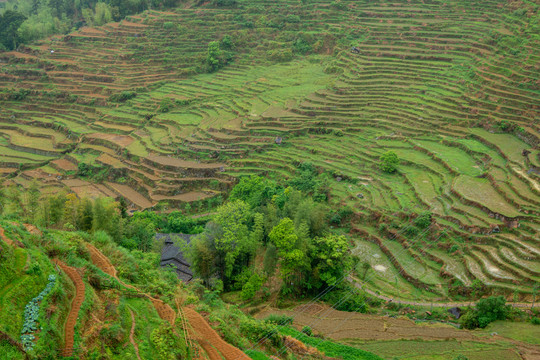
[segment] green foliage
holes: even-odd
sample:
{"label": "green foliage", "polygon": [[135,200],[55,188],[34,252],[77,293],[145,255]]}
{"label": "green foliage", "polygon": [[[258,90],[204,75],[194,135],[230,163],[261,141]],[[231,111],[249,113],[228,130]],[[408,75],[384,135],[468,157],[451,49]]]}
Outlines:
{"label": "green foliage", "polygon": [[161,326],[153,330],[151,334],[151,340],[156,350],[155,358],[161,360],[173,360],[186,358],[188,354],[188,350],[185,343],[179,335],[174,333],[170,324],[164,322]]}
{"label": "green foliage", "polygon": [[213,41],[208,44],[206,63],[209,72],[213,72],[218,70],[222,68],[234,58],[234,54],[230,51],[234,46],[231,36],[226,36],[219,42]]}
{"label": "green foliage", "polygon": [[236,7],[237,5],[237,0],[212,0],[212,5],[213,5],[217,7]]}
{"label": "green foliage", "polygon": [[432,221],[432,214],[429,212],[425,212],[416,217],[414,221],[414,224],[418,227],[422,229],[424,229],[430,226]]}
{"label": "green foliage", "polygon": [[365,297],[357,292],[357,290],[351,287],[343,287],[343,288],[334,290],[330,292],[323,297],[323,300],[332,306],[336,309],[342,311],[353,312],[366,313],[368,310],[368,306]]}
{"label": "green foliage", "polygon": [[277,49],[269,50],[267,53],[267,59],[274,62],[285,62],[289,61],[293,59],[293,53],[291,49],[285,49],[279,48]]}
{"label": "green foliage", "polygon": [[246,301],[251,300],[255,297],[255,295],[260,289],[265,279],[260,275],[256,273],[253,273],[249,279],[244,285],[242,288],[241,295],[242,300]]}
{"label": "green foliage", "polygon": [[348,253],[349,247],[347,240],[344,235],[337,235],[331,234],[324,237],[318,237],[313,240],[313,250],[311,254],[311,266],[313,270],[313,274],[310,278],[311,285],[317,288],[324,286],[334,286],[338,281],[342,279],[346,272],[350,270],[353,265],[352,260]]}
{"label": "green foliage", "polygon": [[266,205],[278,191],[276,184],[269,179],[257,176],[242,177],[238,184],[234,187],[230,193],[229,198],[230,201],[241,200],[249,204],[251,208],[257,208]]}
{"label": "green foliage", "polygon": [[337,358],[345,360],[381,360],[380,357],[372,353],[358,349],[357,348],[314,337],[309,336],[289,327],[287,328],[279,329],[282,334],[291,336],[299,340],[305,344],[314,347],[321,352],[327,357]]}
{"label": "green foliage", "polygon": [[493,296],[485,298],[478,301],[474,309],[469,309],[465,315],[461,319],[462,326],[468,329],[473,329],[479,327],[484,328],[492,322],[498,320],[505,320],[509,313],[509,308],[506,304],[506,300],[501,296],[496,297]]}
{"label": "green foliage", "polygon": [[21,342],[26,351],[31,351],[34,346],[34,342],[35,338],[34,333],[38,329],[39,307],[42,300],[50,293],[54,286],[56,282],[56,275],[49,275],[48,279],[48,283],[41,293],[30,301],[26,306],[24,312],[24,320],[23,327],[21,331]]}
{"label": "green foliage", "polygon": [[348,9],[347,4],[343,2],[340,0],[336,0],[331,3],[331,7],[332,7],[338,10],[346,10]]}
{"label": "green foliage", "polygon": [[26,19],[27,18],[23,14],[16,11],[11,10],[7,10],[2,14],[0,14],[0,42],[6,49],[11,50],[15,49],[22,40],[18,32],[19,28]]}
{"label": "green foliage", "polygon": [[288,325],[292,325],[294,318],[290,316],[284,315],[272,314],[270,315],[264,319],[265,322],[281,326]]}
{"label": "green foliage", "polygon": [[133,91],[123,91],[120,93],[111,95],[109,98],[109,101],[116,102],[126,102],[126,101],[134,98],[137,96],[137,92]]}
{"label": "green foliage", "polygon": [[301,331],[304,334],[308,336],[312,336],[313,334],[312,328],[309,326],[304,326]]}
{"label": "green foliage", "polygon": [[396,153],[392,151],[389,151],[382,155],[381,154],[379,166],[381,170],[387,173],[392,173],[396,172],[397,168],[397,166],[399,163],[399,159]]}

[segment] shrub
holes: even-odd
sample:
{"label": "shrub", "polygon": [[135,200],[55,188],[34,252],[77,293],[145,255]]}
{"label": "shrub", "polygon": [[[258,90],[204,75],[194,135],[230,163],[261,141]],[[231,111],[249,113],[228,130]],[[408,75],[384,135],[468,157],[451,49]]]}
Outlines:
{"label": "shrub", "polygon": [[134,91],[122,91],[122,92],[118,94],[114,94],[109,97],[109,101],[116,102],[124,102],[131,99],[135,98],[137,95],[138,94]]}
{"label": "shrub", "polygon": [[236,7],[237,5],[237,1],[235,0],[213,0],[211,4],[217,7]]}
{"label": "shrub", "polygon": [[530,320],[531,324],[536,325],[540,325],[540,317],[532,317]]}
{"label": "shrub", "polygon": [[508,317],[509,311],[509,307],[505,305],[506,301],[502,296],[495,297],[491,295],[491,297],[479,300],[473,310],[469,310],[462,318],[461,322],[463,326],[468,329],[473,329],[479,327],[484,328],[492,322],[498,320],[504,320]]}
{"label": "shrub", "polygon": [[313,334],[311,327],[307,326],[304,326],[301,331],[303,333],[307,335],[308,336],[312,336]]}
{"label": "shrub", "polygon": [[263,277],[255,273],[249,278],[247,282],[242,288],[241,296],[242,300],[246,301],[254,298],[255,294],[259,291],[264,281]]}
{"label": "shrub", "polygon": [[294,318],[290,316],[285,315],[281,315],[273,314],[268,316],[268,317],[264,319],[265,322],[282,326],[285,325],[291,325],[293,322]]}
{"label": "shrub", "polygon": [[392,151],[388,151],[380,157],[380,162],[379,166],[381,170],[387,173],[393,173],[397,170],[397,166],[399,163],[399,159],[396,153]]}
{"label": "shrub", "polygon": [[431,223],[432,219],[432,215],[430,212],[426,212],[419,215],[419,216],[415,218],[414,223],[416,226],[422,229],[424,229],[428,227]]}
{"label": "shrub", "polygon": [[346,10],[348,9],[346,4],[339,0],[338,0],[331,2],[331,7],[338,10]]}
{"label": "shrub", "polygon": [[292,60],[293,56],[292,50],[290,49],[275,49],[267,52],[267,58],[272,61],[280,62],[284,62]]}

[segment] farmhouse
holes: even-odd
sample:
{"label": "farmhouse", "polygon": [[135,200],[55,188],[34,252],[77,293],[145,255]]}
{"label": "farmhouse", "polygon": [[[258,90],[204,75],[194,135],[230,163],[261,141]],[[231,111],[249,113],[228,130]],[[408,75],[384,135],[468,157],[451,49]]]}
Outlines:
{"label": "farmhouse", "polygon": [[185,282],[189,282],[193,278],[193,274],[190,268],[190,264],[185,258],[181,249],[173,243],[175,239],[180,242],[184,241],[185,243],[189,243],[192,236],[194,235],[184,234],[156,234],[156,240],[165,242],[161,254],[160,266],[163,267],[170,265],[175,267],[178,278]]}

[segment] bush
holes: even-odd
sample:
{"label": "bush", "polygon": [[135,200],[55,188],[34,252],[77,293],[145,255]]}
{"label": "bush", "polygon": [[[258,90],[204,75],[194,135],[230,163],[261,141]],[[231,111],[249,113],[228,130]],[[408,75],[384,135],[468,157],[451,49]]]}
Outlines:
{"label": "bush", "polygon": [[255,273],[249,278],[247,282],[242,288],[241,296],[242,300],[246,301],[254,298],[255,294],[259,291],[264,281],[263,277]]}
{"label": "bush", "polygon": [[415,218],[414,223],[416,226],[422,229],[424,229],[428,227],[431,223],[432,219],[432,215],[430,212],[426,212],[422,214]]}
{"label": "bush", "polygon": [[285,325],[291,325],[293,322],[294,318],[290,316],[285,315],[281,315],[274,314],[270,315],[265,319],[264,320],[265,322],[282,326]]}
{"label": "bush", "polygon": [[492,296],[491,297],[479,300],[474,310],[470,310],[462,317],[461,322],[463,326],[468,329],[473,329],[479,327],[484,328],[492,322],[498,320],[505,320],[508,316],[510,308],[505,304],[506,300],[501,296],[496,297]]}
{"label": "bush", "polygon": [[347,10],[348,8],[346,4],[339,0],[338,0],[331,2],[331,7],[338,10]]}
{"label": "bush", "polygon": [[267,58],[272,61],[280,62],[284,62],[292,60],[293,56],[292,50],[290,49],[275,49],[267,52]]}
{"label": "bush", "polygon": [[237,5],[237,1],[235,0],[213,0],[212,3],[213,6],[220,7],[236,7]]}
{"label": "bush", "polygon": [[540,317],[533,317],[530,319],[530,323],[534,325],[540,325]]}
{"label": "bush", "polygon": [[393,173],[397,170],[397,166],[399,163],[399,159],[396,153],[392,151],[388,151],[380,157],[380,162],[379,166],[381,170],[387,173]]}
{"label": "bush", "polygon": [[307,335],[308,336],[312,336],[313,334],[311,327],[307,326],[304,326],[301,331],[303,333]]}
{"label": "bush", "polygon": [[122,92],[118,94],[114,94],[109,97],[109,101],[116,102],[124,102],[131,99],[135,98],[137,95],[138,94],[134,91],[122,91]]}

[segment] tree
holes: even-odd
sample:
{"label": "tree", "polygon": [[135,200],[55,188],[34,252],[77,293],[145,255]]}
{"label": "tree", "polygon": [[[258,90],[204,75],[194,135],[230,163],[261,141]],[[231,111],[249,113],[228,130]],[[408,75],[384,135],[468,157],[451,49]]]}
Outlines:
{"label": "tree", "polygon": [[207,62],[209,69],[210,73],[217,70],[224,66],[223,60],[223,52],[220,48],[219,44],[217,41],[213,41],[208,44]]}
{"label": "tree", "polygon": [[476,305],[476,310],[478,318],[479,327],[484,328],[490,323],[497,320],[503,320],[507,317],[509,309],[506,305],[506,299],[502,296],[495,297],[491,296],[491,297],[479,300]]}
{"label": "tree", "polygon": [[345,273],[351,269],[353,264],[352,259],[349,254],[349,246],[346,237],[342,235],[329,234],[323,237],[318,237],[313,240],[313,250],[311,256],[313,273],[311,277],[312,283],[317,287],[321,287],[320,281],[329,286],[334,286],[343,277]]}
{"label": "tree", "polygon": [[396,153],[392,151],[388,151],[380,157],[380,162],[379,166],[382,171],[389,173],[393,173],[397,170],[397,166],[399,163],[399,159]]}
{"label": "tree", "polygon": [[242,177],[239,182],[232,190],[230,194],[229,200],[241,200],[247,202],[252,208],[256,208],[266,204],[276,192],[276,184],[273,182],[265,178],[257,176]]}
{"label": "tree", "polygon": [[473,329],[477,327],[484,328],[492,322],[498,320],[503,320],[507,318],[509,309],[503,296],[496,297],[492,296],[491,297],[485,298],[478,301],[475,308],[470,310],[462,317],[461,321],[463,326],[468,329]]}
{"label": "tree", "polygon": [[302,270],[305,270],[309,265],[305,252],[297,248],[298,237],[295,232],[294,224],[292,220],[288,218],[283,218],[272,230],[269,235],[269,239],[277,248],[280,261],[280,269],[282,278],[288,285],[295,277],[298,281],[300,279]]}
{"label": "tree", "polygon": [[26,16],[16,11],[10,10],[6,10],[3,15],[0,15],[0,42],[6,49],[11,50],[15,49],[20,41],[18,30],[22,23],[26,20]]}

